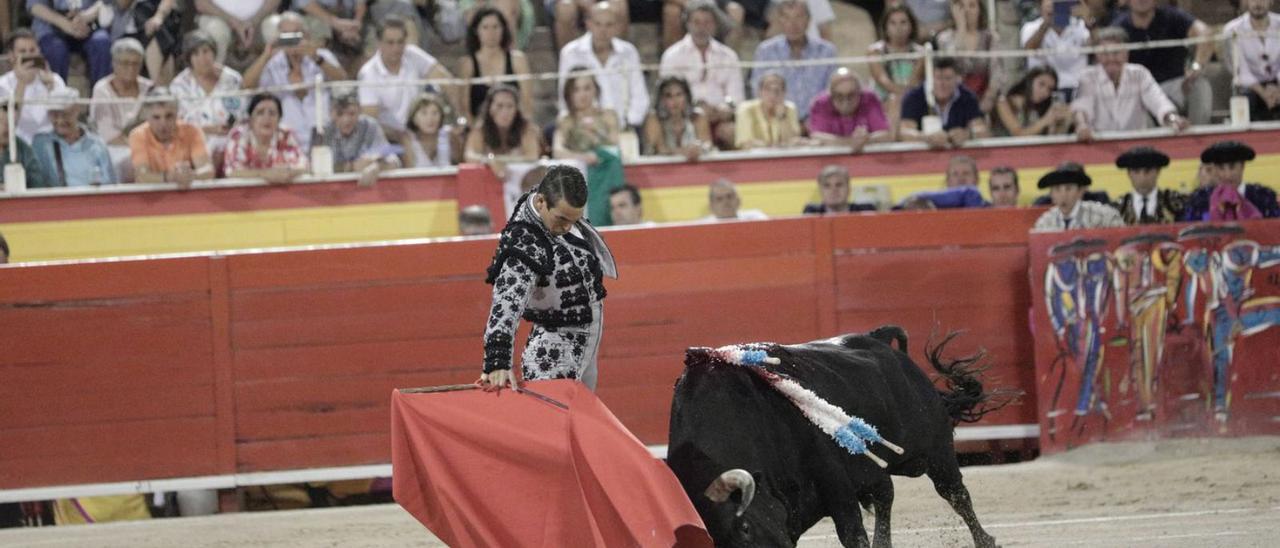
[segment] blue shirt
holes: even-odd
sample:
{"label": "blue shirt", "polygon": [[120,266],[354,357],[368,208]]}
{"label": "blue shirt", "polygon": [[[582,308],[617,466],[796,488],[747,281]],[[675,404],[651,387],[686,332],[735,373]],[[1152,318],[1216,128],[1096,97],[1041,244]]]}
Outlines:
{"label": "blue shirt", "polygon": [[[750,91],[753,96],[757,95],[761,79],[770,72],[779,72],[786,81],[786,99],[796,104],[798,117],[802,120],[807,119],[810,104],[817,95],[826,89],[831,76],[837,68],[834,64],[787,67],[757,68],[752,70],[750,85]],[[754,60],[760,62],[785,61],[792,60],[791,49],[785,35],[780,34],[760,43],[756,49]],[[800,60],[831,59],[836,57],[836,48],[832,43],[820,38],[808,37],[800,56]]]}
{"label": "blue shirt", "polygon": [[976,187],[968,185],[963,185],[942,190],[921,192],[913,194],[911,198],[924,198],[933,203],[936,208],[941,209],[985,207],[989,206]]}
{"label": "blue shirt", "polygon": [[[89,186],[96,180],[102,184],[117,184],[118,180],[106,145],[95,135],[82,125],[82,136],[73,144],[69,144],[54,132],[45,132],[37,134],[33,140],[32,147],[39,163],[54,187],[69,186]],[[63,171],[65,175],[65,181],[60,175],[54,144],[60,145]]]}
{"label": "blue shirt", "polygon": [[[949,130],[955,128],[967,128],[970,122],[975,119],[983,116],[977,97],[963,85],[959,85],[949,104],[938,104],[939,114],[943,121],[943,130]],[[901,120],[914,120],[918,128],[923,129],[922,122],[923,117],[929,113],[929,109],[922,85],[911,89],[904,95],[901,110]]]}

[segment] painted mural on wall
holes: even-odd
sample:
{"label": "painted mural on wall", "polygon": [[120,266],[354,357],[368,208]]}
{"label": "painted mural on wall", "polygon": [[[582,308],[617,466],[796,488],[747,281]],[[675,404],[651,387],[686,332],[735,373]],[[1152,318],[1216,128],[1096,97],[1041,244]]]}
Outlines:
{"label": "painted mural on wall", "polygon": [[1189,435],[1232,435],[1280,433],[1280,221],[1256,221],[1237,224],[1162,226],[1033,235],[1030,246],[1033,299],[1032,323],[1036,341],[1036,366],[1042,450],[1050,452],[1094,441]]}

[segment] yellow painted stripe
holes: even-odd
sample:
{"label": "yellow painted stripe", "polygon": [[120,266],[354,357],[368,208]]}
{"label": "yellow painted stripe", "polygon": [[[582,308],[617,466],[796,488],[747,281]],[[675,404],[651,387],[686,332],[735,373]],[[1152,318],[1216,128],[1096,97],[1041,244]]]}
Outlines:
{"label": "yellow painted stripe", "polygon": [[196,214],[5,224],[0,227],[10,244],[13,262],[140,255],[368,241],[457,235],[457,204],[454,199],[403,203],[288,209],[230,213]]}

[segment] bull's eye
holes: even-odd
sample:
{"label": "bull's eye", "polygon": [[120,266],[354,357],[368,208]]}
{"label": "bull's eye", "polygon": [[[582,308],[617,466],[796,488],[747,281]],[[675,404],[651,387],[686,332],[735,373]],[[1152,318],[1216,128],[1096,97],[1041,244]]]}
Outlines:
{"label": "bull's eye", "polygon": [[750,524],[744,520],[740,522],[739,529],[739,535],[745,540],[749,540],[751,537],[751,529]]}

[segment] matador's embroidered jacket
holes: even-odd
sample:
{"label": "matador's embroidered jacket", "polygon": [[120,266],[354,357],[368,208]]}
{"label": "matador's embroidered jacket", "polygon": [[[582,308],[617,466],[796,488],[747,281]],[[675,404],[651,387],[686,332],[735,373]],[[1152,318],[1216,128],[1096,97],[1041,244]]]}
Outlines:
{"label": "matador's embroidered jacket", "polygon": [[485,282],[493,285],[493,299],[484,338],[484,372],[511,368],[514,337],[520,317],[552,332],[560,327],[585,327],[600,319],[593,317],[591,304],[606,297],[603,276],[617,277],[613,257],[597,231],[584,220],[577,223],[575,232],[556,237],[549,232],[533,207],[529,193],[520,198],[508,223],[502,232]]}

